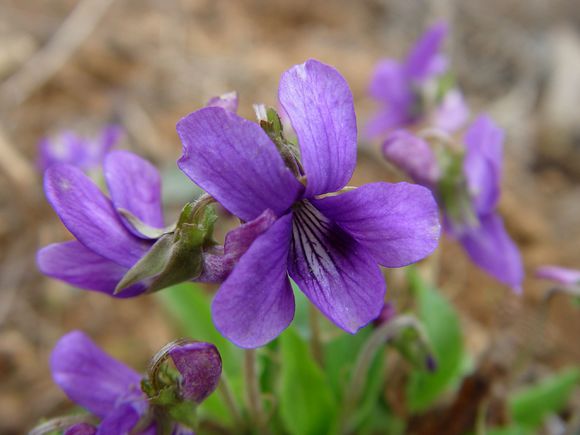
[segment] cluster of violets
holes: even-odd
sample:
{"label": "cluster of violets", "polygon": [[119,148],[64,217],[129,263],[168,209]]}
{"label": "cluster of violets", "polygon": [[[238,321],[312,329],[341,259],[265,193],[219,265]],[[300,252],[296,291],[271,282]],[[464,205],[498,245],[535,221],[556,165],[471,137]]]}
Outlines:
{"label": "cluster of violets", "polygon": [[[294,319],[295,303],[291,279],[323,316],[350,334],[394,310],[385,300],[386,284],[380,267],[399,268],[420,261],[437,249],[441,228],[460,243],[474,263],[501,282],[520,292],[524,275],[520,254],[504,227],[497,209],[501,188],[503,132],[488,115],[480,115],[459,135],[468,122],[470,113],[459,89],[454,85],[441,47],[448,28],[439,22],[425,33],[404,61],[386,60],[378,63],[369,91],[382,107],[366,128],[367,137],[381,137],[384,157],[409,176],[415,184],[376,182],[357,187],[348,185],[356,166],[357,126],[352,94],[345,79],[333,68],[313,59],[291,68],[281,76],[278,95],[280,108],[295,138],[288,134],[275,110],[257,105],[258,123],[237,116],[238,97],[234,92],[215,98],[177,123],[177,132],[184,146],[178,168],[207,193],[185,206],[175,224],[164,221],[160,175],[152,164],[129,151],[111,150],[120,134],[117,127],[107,127],[98,140],[85,140],[70,132],[41,143],[41,165],[45,171],[44,185],[47,199],[75,240],[50,245],[38,251],[38,267],[45,274],[81,288],[116,297],[136,297],[185,281],[210,282],[221,284],[212,304],[212,317],[218,331],[243,349],[260,347],[275,339]],[[192,433],[187,419],[178,415],[184,403],[198,404],[218,386],[222,363],[216,348],[208,343],[175,344],[163,353],[162,366],[170,357],[176,370],[163,369],[143,380],[138,373],[107,356],[83,332],[71,332],[58,342],[50,360],[55,381],[71,399],[92,413],[92,418],[67,427],[66,434],[153,433],[162,425],[172,425],[169,433]],[[215,220],[212,203],[218,203],[242,223],[226,234],[223,245],[212,239]],[[580,273],[547,266],[537,275],[579,289]],[[106,189],[100,188],[86,173],[101,167]]]}

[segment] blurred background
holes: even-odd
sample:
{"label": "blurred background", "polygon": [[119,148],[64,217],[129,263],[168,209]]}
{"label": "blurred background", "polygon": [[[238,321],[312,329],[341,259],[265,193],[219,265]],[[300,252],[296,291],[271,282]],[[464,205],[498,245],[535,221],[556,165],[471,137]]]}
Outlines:
{"label": "blurred background", "polygon": [[[69,237],[42,195],[42,177],[37,166],[37,143],[42,137],[66,128],[95,135],[104,124],[115,121],[126,130],[122,145],[146,157],[165,169],[169,219],[194,191],[193,186],[178,174],[174,165],[182,150],[174,126],[181,117],[203,106],[210,97],[234,90],[240,94],[240,114],[253,119],[252,103],[276,104],[278,78],[285,69],[312,57],[335,66],[350,83],[354,96],[360,128],[375,108],[365,93],[374,65],[382,57],[402,57],[427,25],[440,18],[449,22],[452,32],[446,43],[456,77],[475,113],[485,109],[507,130],[504,191],[500,207],[510,231],[523,252],[527,274],[523,297],[518,298],[472,266],[458,246],[447,240],[441,246],[442,269],[436,280],[460,312],[467,346],[476,360],[493,354],[494,367],[530,366],[525,373],[537,375],[580,362],[580,311],[567,296],[557,296],[547,311],[541,305],[548,284],[532,278],[536,266],[553,263],[580,269],[580,6],[575,0],[487,0],[463,2],[456,0],[337,0],[318,2],[307,0],[4,0],[0,1],[0,342],[0,434],[17,434],[29,429],[41,418],[65,412],[71,406],[49,377],[48,355],[57,338],[71,329],[83,329],[108,351],[134,367],[143,369],[149,357],[178,334],[173,320],[153,296],[121,301],[77,290],[39,275],[33,259],[37,248]],[[353,184],[398,178],[380,159],[377,143],[363,149]],[[390,288],[396,293],[395,273]],[[483,375],[494,377],[491,369]]]}

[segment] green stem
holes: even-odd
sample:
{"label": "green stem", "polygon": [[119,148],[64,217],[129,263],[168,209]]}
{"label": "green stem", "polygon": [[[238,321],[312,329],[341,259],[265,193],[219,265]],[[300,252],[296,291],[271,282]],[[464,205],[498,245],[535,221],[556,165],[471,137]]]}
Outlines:
{"label": "green stem", "polygon": [[369,368],[378,350],[384,347],[386,343],[394,338],[403,330],[410,327],[417,330],[422,340],[425,340],[421,325],[413,316],[402,315],[382,325],[372,333],[359,354],[353,369],[349,384],[344,391],[340,424],[342,434],[350,433],[350,417],[354,408],[359,401],[365,384]]}
{"label": "green stem", "polygon": [[223,373],[218,387],[219,391],[223,398],[225,403],[229,410],[234,420],[235,426],[240,429],[245,426],[241,413],[237,405],[237,403],[227,380]]}
{"label": "green stem", "polygon": [[260,393],[259,381],[257,376],[256,357],[256,353],[255,349],[247,349],[244,354],[245,358],[245,373],[248,408],[250,414],[251,420],[255,426],[255,428],[261,428],[263,423],[263,414]]}
{"label": "green stem", "polygon": [[309,316],[311,333],[310,337],[310,341],[311,351],[315,359],[322,368],[323,366],[323,353],[321,337],[319,319],[319,313],[317,309],[313,304],[309,304]]}

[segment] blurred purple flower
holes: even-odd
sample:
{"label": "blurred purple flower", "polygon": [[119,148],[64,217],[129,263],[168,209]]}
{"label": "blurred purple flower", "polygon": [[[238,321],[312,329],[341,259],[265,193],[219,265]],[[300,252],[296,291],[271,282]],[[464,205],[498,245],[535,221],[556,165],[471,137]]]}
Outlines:
{"label": "blurred purple flower", "polygon": [[[161,198],[161,179],[157,170],[151,163],[128,151],[111,151],[104,160],[104,176],[111,198],[107,198],[91,180],[78,168],[67,164],[53,165],[46,171],[44,185],[48,200],[64,224],[77,240],[52,244],[40,250],[37,255],[37,264],[42,273],[81,288],[97,291],[112,295],[117,285],[129,270],[149,251],[155,240],[141,233],[119,213],[119,209],[127,210],[146,225],[161,230],[164,226]],[[204,271],[199,281],[220,282],[228,275],[236,261],[245,251],[257,235],[264,231],[274,221],[274,216],[265,213],[254,221],[238,227],[227,234],[224,246],[215,246],[206,252]],[[114,297],[130,297],[139,295],[147,290],[147,282],[141,282],[131,286]]]}
{"label": "blurred purple flower", "polygon": [[377,317],[382,307],[386,287],[379,265],[398,267],[418,261],[431,253],[437,245],[440,231],[436,203],[428,189],[405,183],[372,183],[356,189],[343,189],[351,177],[356,163],[357,128],[352,96],[345,79],[334,68],[310,59],[304,64],[295,66],[283,74],[279,89],[279,99],[291,122],[300,144],[302,160],[293,171],[286,165],[275,144],[260,126],[219,108],[204,108],[187,116],[178,123],[177,130],[184,146],[178,165],[188,176],[232,213],[245,221],[254,219],[266,210],[272,210],[279,219],[265,232],[257,238],[222,285],[213,302],[212,312],[217,328],[237,345],[248,348],[260,346],[275,338],[289,325],[294,315],[294,297],[288,276],[292,278],[311,301],[340,328],[353,333]]}
{"label": "blurred purple flower", "polygon": [[97,434],[98,428],[92,424],[84,423],[78,423],[69,427],[64,431],[64,435],[93,435]]}
{"label": "blurred purple flower", "polygon": [[44,171],[54,164],[66,163],[77,167],[83,170],[91,170],[99,167],[102,163],[105,156],[115,145],[119,140],[122,134],[122,129],[116,125],[110,125],[105,127],[97,138],[88,138],[80,136],[76,133],[71,131],[64,131],[54,137],[44,138],[38,143],[39,155],[38,163],[41,170]]}
{"label": "blurred purple flower", "polygon": [[[384,134],[393,129],[413,125],[426,120],[430,115],[427,111],[430,102],[425,101],[426,95],[430,90],[434,101],[437,97],[430,84],[445,74],[447,70],[447,59],[441,52],[441,46],[448,31],[447,25],[441,22],[435,24],[426,31],[412,49],[406,59],[402,62],[391,59],[386,59],[378,63],[371,81],[369,91],[371,96],[383,106],[368,125],[366,133],[369,138]],[[441,101],[436,102],[436,106],[432,121],[435,127],[451,132],[460,128],[467,119],[469,111],[460,91],[454,88],[446,91],[441,97]]]}
{"label": "blurred purple flower", "polygon": [[453,163],[443,163],[424,140],[404,131],[397,131],[391,134],[383,145],[383,152],[386,158],[399,167],[418,183],[430,188],[438,199],[444,214],[444,226],[446,231],[461,243],[473,262],[498,280],[520,292],[524,274],[520,253],[504,228],[503,221],[496,210],[500,195],[500,186],[502,169],[503,131],[488,117],[482,114],[471,126],[464,136],[465,154],[456,175]]}
{"label": "blurred purple flower", "polygon": [[566,286],[580,286],[580,270],[571,269],[558,266],[549,265],[539,267],[536,271],[536,276],[537,278],[549,280],[561,285]]}
{"label": "blurred purple flower", "polygon": [[[68,429],[66,433],[77,434],[126,434],[133,433],[139,423],[147,425],[138,434],[156,434],[154,413],[150,412],[150,407],[147,397],[141,389],[141,375],[108,355],[95,345],[93,341],[80,331],[73,331],[62,337],[57,343],[51,355],[50,362],[51,370],[54,381],[72,401],[86,409],[101,420],[96,431],[90,432],[95,427],[87,424],[76,424]],[[221,359],[219,353],[213,344],[201,342],[173,346],[169,353],[181,375],[181,389],[183,398],[200,403],[217,388],[221,374]],[[193,434],[190,430],[176,424],[173,430],[174,434]]]}
{"label": "blurred purple flower", "polygon": [[235,113],[237,112],[238,104],[238,96],[236,91],[224,94],[219,96],[213,97],[206,103],[206,107],[220,107],[228,111]]}
{"label": "blurred purple flower", "polygon": [[[74,331],[62,337],[57,343],[51,355],[50,364],[52,375],[55,382],[72,401],[86,409],[101,420],[96,433],[103,434],[128,434],[148,412],[147,398],[140,388],[141,375],[132,369],[110,357],[95,345],[90,338],[80,331]],[[155,434],[155,427],[150,427],[141,433]]]}

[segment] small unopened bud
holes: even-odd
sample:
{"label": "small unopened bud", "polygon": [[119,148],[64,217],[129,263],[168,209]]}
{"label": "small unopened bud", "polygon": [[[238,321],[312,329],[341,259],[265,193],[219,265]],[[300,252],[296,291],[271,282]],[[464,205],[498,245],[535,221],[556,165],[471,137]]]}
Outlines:
{"label": "small unopened bud", "polygon": [[190,400],[200,404],[205,399],[218,387],[222,369],[222,363],[220,355],[217,349],[213,344],[202,342],[193,342],[178,346],[170,350],[169,354],[181,376],[181,382],[180,389],[182,397],[186,400]]}

